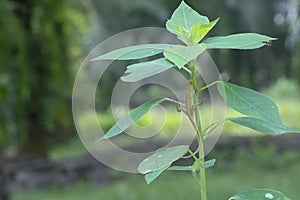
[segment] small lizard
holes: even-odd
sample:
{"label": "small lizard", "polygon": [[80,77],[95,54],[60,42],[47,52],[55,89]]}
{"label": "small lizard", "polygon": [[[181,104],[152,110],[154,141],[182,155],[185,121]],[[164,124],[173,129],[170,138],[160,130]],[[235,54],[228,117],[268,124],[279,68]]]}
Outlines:
{"label": "small lizard", "polygon": [[188,81],[187,85],[186,94],[184,98],[185,108],[186,106],[186,112],[191,116],[195,115],[194,114],[194,99],[195,91],[192,85],[192,82],[190,81]]}

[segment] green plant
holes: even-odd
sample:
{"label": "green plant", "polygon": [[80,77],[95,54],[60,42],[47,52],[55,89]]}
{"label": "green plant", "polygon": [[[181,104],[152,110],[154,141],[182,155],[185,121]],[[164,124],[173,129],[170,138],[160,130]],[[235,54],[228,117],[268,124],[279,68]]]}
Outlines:
{"label": "green plant", "polygon": [[[206,189],[206,169],[214,165],[215,161],[214,159],[206,161],[204,153],[204,141],[208,134],[222,122],[215,124],[211,124],[207,127],[202,127],[200,116],[200,108],[199,95],[208,88],[216,85],[220,94],[224,99],[227,105],[245,116],[244,117],[230,118],[225,119],[235,123],[255,130],[267,134],[272,134],[274,135],[289,132],[300,133],[300,131],[285,126],[282,121],[276,104],[268,97],[258,92],[240,86],[225,82],[217,81],[205,86],[196,76],[195,61],[197,57],[207,49],[240,49],[244,50],[260,48],[266,45],[271,45],[271,41],[277,39],[270,37],[254,33],[243,33],[217,37],[208,38],[202,41],[209,31],[215,26],[219,19],[210,22],[208,18],[199,14],[190,7],[183,1],[179,7],[175,10],[170,20],[167,21],[166,27],[169,31],[177,36],[185,45],[155,44],[146,44],[127,47],[110,52],[93,59],[96,60],[104,60],[108,59],[121,60],[139,59],[163,53],[163,57],[152,61],[142,62],[128,66],[124,76],[121,79],[128,82],[134,82],[157,74],[174,67],[189,73],[190,79],[187,85],[186,94],[184,102],[180,102],[176,100],[168,98],[157,98],[149,101],[134,109],[116,123],[101,139],[108,139],[120,134],[144,115],[154,106],[164,101],[168,101],[172,103],[176,104],[178,110],[184,112],[193,126],[198,144],[198,149],[195,153],[186,145],[174,146],[157,150],[154,154],[144,160],[139,164],[138,171],[145,176],[146,182],[150,183],[154,180],[163,172],[167,170],[184,171],[190,171],[199,183],[201,194],[201,200],[207,200]],[[254,189],[231,196],[230,200],[266,199],[287,200],[289,199],[280,192],[268,189]],[[185,156],[188,153],[194,160],[193,166],[171,166],[173,162]]]}

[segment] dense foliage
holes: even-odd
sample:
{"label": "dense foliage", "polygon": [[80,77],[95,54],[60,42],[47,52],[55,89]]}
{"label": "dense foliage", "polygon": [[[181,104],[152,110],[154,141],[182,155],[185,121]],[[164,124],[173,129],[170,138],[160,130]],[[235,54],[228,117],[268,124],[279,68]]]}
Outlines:
{"label": "dense foliage", "polygon": [[78,61],[78,56],[82,56],[83,50],[82,45],[78,37],[82,31],[76,24],[84,19],[81,13],[76,13],[76,5],[64,0],[59,3],[49,0],[30,1],[30,0],[19,1],[7,0],[1,0],[0,3],[1,16],[0,23],[1,30],[0,35],[1,53],[0,58],[0,108],[0,124],[0,145],[13,146],[24,152],[38,154],[45,156],[47,152],[48,139],[66,136],[72,131],[71,118],[71,91],[73,79],[73,71],[71,65]]}

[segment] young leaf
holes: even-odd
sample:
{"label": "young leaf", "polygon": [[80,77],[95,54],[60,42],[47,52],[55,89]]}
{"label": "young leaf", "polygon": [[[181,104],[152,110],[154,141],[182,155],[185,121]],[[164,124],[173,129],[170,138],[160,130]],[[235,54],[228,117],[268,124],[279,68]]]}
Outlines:
{"label": "young leaf", "polygon": [[126,47],[112,51],[100,56],[93,59],[92,60],[92,61],[101,60],[125,60],[138,59],[147,57],[155,55],[161,53],[171,45],[167,44],[141,44],[143,45],[138,45]]}
{"label": "young leaf", "polygon": [[160,149],[155,153],[142,161],[139,165],[138,167],[138,171],[143,174],[145,174],[163,169],[168,167],[175,161],[179,159],[184,155],[187,153],[189,147],[186,145],[179,145],[181,146],[176,146]]}
{"label": "young leaf", "polygon": [[145,114],[154,106],[164,101],[170,100],[167,98],[156,98],[145,103],[129,112],[126,116],[122,118],[110,129],[108,131],[100,140],[103,139],[108,139],[112,137],[116,136],[120,134],[129,127],[136,121],[142,117]]}
{"label": "young leaf", "polygon": [[267,36],[254,33],[239,33],[241,34],[236,34],[225,36],[213,37],[206,39],[203,43],[207,45],[207,49],[243,49],[245,50],[250,49],[254,49],[259,48],[266,45],[273,40],[277,40],[277,38],[274,38]]}
{"label": "young leaf", "polygon": [[291,200],[291,199],[287,197],[282,193],[278,191],[267,189],[255,189],[239,193],[228,199],[231,200]]}
{"label": "young leaf", "polygon": [[182,1],[178,8],[174,11],[172,15],[170,20],[168,20],[166,24],[166,28],[171,32],[177,35],[178,31],[174,28],[173,24],[175,24],[182,27],[186,30],[188,30],[191,28],[200,21],[201,21],[202,24],[206,24],[210,22],[209,21],[207,17],[201,15],[194,10],[183,1]]}
{"label": "young leaf", "polygon": [[195,26],[200,26],[204,24],[208,24],[209,22],[208,18],[205,16],[203,16],[198,13],[190,7],[183,1],[182,2],[179,7],[175,10],[170,20],[168,20],[166,24],[166,28],[172,33],[173,33],[178,36],[178,39],[189,45],[194,45],[198,43],[198,42],[193,41],[191,34],[191,29]]}
{"label": "young leaf", "polygon": [[149,77],[167,70],[173,67],[175,65],[174,64],[170,62],[165,58],[161,58],[159,59],[147,62],[143,62],[127,66],[127,71],[126,69],[125,74],[121,79],[126,82],[133,82]]}
{"label": "young leaf", "polygon": [[[174,30],[174,31],[172,32],[176,34],[178,39],[182,41],[186,44],[188,44],[191,42],[189,41],[191,36],[190,37],[190,33],[189,30],[185,29],[184,27],[173,23],[174,22],[169,21],[169,26],[172,26]],[[201,21],[198,22],[201,24]]]}
{"label": "young leaf", "polygon": [[218,82],[217,85],[219,92],[225,100],[227,104],[234,109],[242,114],[268,121],[274,124],[283,125],[278,109],[275,103],[268,97],[256,91],[243,87],[229,83],[225,82]]}
{"label": "young leaf", "polygon": [[[175,171],[192,171],[193,167],[194,166],[173,166],[169,168],[166,170]],[[216,161],[216,159],[210,159],[212,160],[205,161],[204,166],[206,169],[214,166]],[[200,169],[199,165],[198,168],[195,170],[199,171]]]}
{"label": "young leaf", "polygon": [[186,64],[192,60],[197,58],[201,53],[205,51],[205,45],[201,44],[197,44],[199,45],[190,46],[176,45],[174,45],[165,50],[163,54],[164,54],[165,58],[166,58],[173,63],[180,69]]}
{"label": "young leaf", "polygon": [[286,125],[281,125],[275,124],[269,121],[267,121],[260,119],[252,117],[239,117],[237,118],[228,118],[228,120],[229,120],[240,125],[245,126],[252,129],[263,133],[270,134],[274,134],[291,133],[300,133],[300,131],[284,126]]}
{"label": "young leaf", "polygon": [[196,44],[200,42],[207,34],[216,24],[219,20],[219,18],[209,23],[205,24],[198,23],[190,29],[191,40]]}

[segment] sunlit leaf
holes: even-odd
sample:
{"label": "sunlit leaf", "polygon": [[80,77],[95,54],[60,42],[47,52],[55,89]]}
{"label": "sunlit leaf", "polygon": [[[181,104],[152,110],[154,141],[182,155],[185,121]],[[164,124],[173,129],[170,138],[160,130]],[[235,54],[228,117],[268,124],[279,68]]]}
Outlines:
{"label": "sunlit leaf", "polygon": [[145,114],[154,106],[164,101],[166,101],[169,99],[167,98],[156,98],[145,103],[129,112],[126,116],[122,118],[110,129],[108,131],[101,139],[108,139],[112,137],[116,136],[120,134],[129,127],[136,121],[142,117]]}
{"label": "sunlit leaf", "polygon": [[166,44],[141,44],[143,45],[138,45],[121,48],[107,53],[93,59],[92,60],[92,61],[101,60],[125,60],[138,59],[147,57],[155,55],[161,53],[167,48],[172,45]]}
{"label": "sunlit leaf", "polygon": [[[191,39],[190,30],[185,29],[184,27],[173,23],[174,22],[169,21],[169,26],[172,25],[172,26],[175,31],[173,31],[177,36],[177,38],[187,44],[191,43],[190,41]],[[198,22],[201,24],[201,21]]]}
{"label": "sunlit leaf", "polygon": [[251,190],[239,193],[228,199],[231,200],[291,200],[291,199],[287,197],[282,193],[278,191],[267,189],[254,189],[252,190]]}
{"label": "sunlit leaf", "polygon": [[206,24],[209,23],[208,17],[200,15],[199,13],[194,10],[183,1],[182,1],[178,8],[174,11],[172,15],[170,20],[167,21],[166,26],[169,31],[176,34],[177,33],[175,29],[173,28],[172,23],[183,27],[184,29],[188,30],[200,21],[201,21],[202,24]]}
{"label": "sunlit leaf", "polygon": [[212,37],[207,39],[203,42],[207,45],[207,49],[243,49],[245,50],[250,49],[254,49],[259,48],[266,45],[270,45],[271,40],[277,40],[277,38],[273,38],[268,36],[263,35],[254,33],[239,33],[241,34],[236,34],[225,36]]}
{"label": "sunlit leaf", "polygon": [[165,58],[160,58],[162,59],[159,59],[147,62],[143,62],[127,66],[127,70],[125,71],[125,75],[121,78],[122,80],[128,82],[132,82],[136,81],[149,77],[167,70],[175,66],[174,64],[170,62]]}
{"label": "sunlit leaf", "polygon": [[[181,40],[186,43],[190,44],[191,42],[191,38],[190,29],[197,24],[205,24],[209,23],[208,17],[200,15],[199,13],[194,10],[183,1],[182,1],[178,8],[176,9],[171,17],[171,19],[167,21],[166,26],[167,29],[172,33],[176,34],[180,40]],[[197,43],[192,43],[195,44]]]}
{"label": "sunlit leaf", "polygon": [[218,22],[219,18],[211,22],[206,24],[198,23],[190,29],[191,40],[196,44],[200,42],[207,34],[216,24]]}
{"label": "sunlit leaf", "polygon": [[165,50],[163,54],[164,54],[165,58],[166,58],[173,63],[180,69],[186,64],[192,60],[197,58],[201,53],[205,51],[205,45],[201,44],[197,44],[199,45],[190,46],[176,45],[174,45]]}

